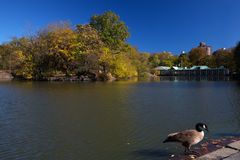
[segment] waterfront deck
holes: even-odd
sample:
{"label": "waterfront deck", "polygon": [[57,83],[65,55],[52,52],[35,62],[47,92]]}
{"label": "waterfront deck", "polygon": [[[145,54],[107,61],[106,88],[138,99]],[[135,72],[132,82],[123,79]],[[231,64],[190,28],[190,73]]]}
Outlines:
{"label": "waterfront deck", "polygon": [[197,70],[199,69],[194,70],[188,69],[184,69],[186,70],[170,70],[170,74],[174,76],[224,76],[229,75],[229,73],[228,69],[207,69]]}
{"label": "waterfront deck", "polygon": [[236,142],[231,143],[222,148],[207,154],[202,156],[196,159],[199,160],[240,160],[240,141],[236,141]]}
{"label": "waterfront deck", "polygon": [[194,66],[194,67],[186,69],[184,68],[173,67],[169,69],[161,68],[163,67],[156,68],[154,69],[159,71],[159,76],[200,76],[198,77],[205,76],[224,76],[228,76],[229,74],[229,69],[223,67],[217,68],[209,68],[206,66]]}
{"label": "waterfront deck", "polygon": [[199,155],[197,154],[179,155],[169,155],[169,160],[190,160],[194,159],[199,160],[240,160],[240,137],[221,137],[223,138],[209,140],[202,143],[192,148],[197,153],[199,153]]}

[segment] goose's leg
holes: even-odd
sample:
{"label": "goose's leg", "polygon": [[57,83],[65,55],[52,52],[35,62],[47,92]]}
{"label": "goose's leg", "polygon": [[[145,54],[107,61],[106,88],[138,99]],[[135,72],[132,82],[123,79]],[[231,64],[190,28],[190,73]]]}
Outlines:
{"label": "goose's leg", "polygon": [[190,151],[191,153],[197,155],[195,156],[200,156],[201,154],[199,152],[195,151],[191,150],[193,151]]}
{"label": "goose's leg", "polygon": [[189,145],[188,149],[189,153],[195,154],[195,155],[199,156],[202,155],[198,152],[193,150],[190,150],[191,145],[190,147]]}
{"label": "goose's leg", "polygon": [[185,155],[187,155],[187,148],[186,146],[184,151]]}
{"label": "goose's leg", "polygon": [[186,143],[182,143],[183,147],[184,145],[185,150],[184,151],[185,155],[189,154],[189,144],[185,142]]}
{"label": "goose's leg", "polygon": [[185,153],[186,155],[190,154],[191,150],[190,152],[190,148],[191,147],[187,146],[185,148]]}

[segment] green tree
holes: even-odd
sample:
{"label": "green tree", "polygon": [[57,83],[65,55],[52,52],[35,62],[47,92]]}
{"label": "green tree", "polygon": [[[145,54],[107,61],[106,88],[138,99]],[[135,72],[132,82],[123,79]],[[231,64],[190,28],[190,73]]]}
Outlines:
{"label": "green tree", "polygon": [[113,50],[121,50],[124,45],[126,40],[129,36],[130,35],[128,31],[128,29],[124,22],[120,20],[120,17],[114,13],[110,11],[106,12],[101,15],[96,15],[92,17],[91,16],[90,25],[98,31],[103,42],[105,43],[107,47]]}

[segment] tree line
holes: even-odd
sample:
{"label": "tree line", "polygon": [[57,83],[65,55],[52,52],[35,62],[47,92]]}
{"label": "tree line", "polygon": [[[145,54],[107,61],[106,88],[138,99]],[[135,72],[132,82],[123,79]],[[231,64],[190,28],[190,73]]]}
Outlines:
{"label": "tree line", "polygon": [[240,41],[235,47],[229,48],[228,49],[224,48],[216,50],[216,51],[209,55],[208,56],[207,51],[205,48],[199,47],[192,48],[189,52],[185,53],[182,53],[178,55],[175,55],[169,52],[165,52],[152,54],[150,55],[149,60],[150,69],[159,66],[166,66],[171,67],[176,66],[184,68],[189,68],[193,66],[205,65],[211,68],[215,68],[224,67],[230,70],[230,74],[234,74],[239,75],[240,73]]}
{"label": "tree line", "polygon": [[68,23],[63,22],[50,25],[40,30],[33,35],[14,38],[9,42],[0,45],[0,69],[5,70],[11,70],[14,77],[31,80],[45,80],[50,77],[62,76],[67,77],[75,77],[88,76],[92,80],[108,80],[113,78],[120,79],[130,78],[136,76],[144,76],[151,72],[153,68],[160,65],[169,66],[175,66],[189,67],[193,65],[207,65],[211,67],[216,67],[223,66],[228,68],[234,72],[240,72],[240,43],[235,48],[226,50],[220,50],[210,56],[206,55],[205,51],[200,48],[194,48],[189,53],[181,54],[177,56],[167,52],[157,53],[153,54],[147,53],[141,53],[134,47],[127,43],[127,39],[130,35],[127,27],[123,21],[121,21],[119,16],[109,11],[102,14],[92,16],[88,24],[72,26]]}
{"label": "tree line", "polygon": [[150,56],[150,63],[152,67],[161,66],[170,66],[168,67],[176,66],[186,68],[192,67],[193,66],[206,65],[212,68],[216,68],[223,67],[228,68],[232,73],[237,71],[237,63],[239,62],[236,57],[239,53],[239,52],[236,48],[226,49],[220,49],[214,52],[210,55],[208,55],[206,50],[203,48],[197,47],[192,49],[187,53],[182,53],[179,55],[173,55],[172,53],[166,52],[160,53],[156,53]]}
{"label": "tree line", "polygon": [[144,54],[140,54],[137,49],[128,44],[126,41],[129,36],[128,28],[123,21],[121,21],[119,16],[109,10],[103,14],[91,17],[89,24],[79,24],[73,27],[69,23],[61,22],[56,24],[52,24],[42,29],[35,34],[30,36],[26,36],[19,38],[13,38],[10,42],[0,45],[0,69],[10,69],[15,77],[24,79],[43,80],[47,78],[62,75],[68,77],[86,75],[94,79],[106,80],[114,77],[118,79],[127,78],[140,75],[148,70],[147,61],[148,57]]}

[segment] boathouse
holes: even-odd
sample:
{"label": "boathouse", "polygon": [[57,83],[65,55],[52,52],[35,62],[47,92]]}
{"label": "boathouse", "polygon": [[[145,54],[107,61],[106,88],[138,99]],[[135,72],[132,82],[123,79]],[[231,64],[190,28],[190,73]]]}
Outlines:
{"label": "boathouse", "polygon": [[168,68],[165,66],[158,66],[160,67],[156,67],[155,70],[160,71],[160,76],[227,76],[229,75],[229,71],[228,69],[223,67],[215,68],[210,68],[207,66],[194,66],[190,68],[183,68],[174,66],[170,68],[169,66]]}

